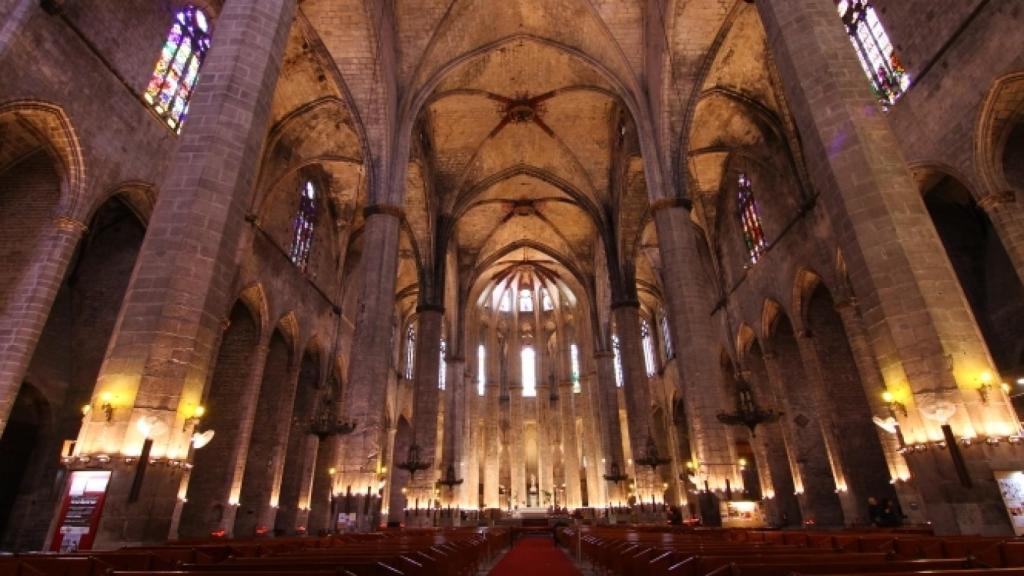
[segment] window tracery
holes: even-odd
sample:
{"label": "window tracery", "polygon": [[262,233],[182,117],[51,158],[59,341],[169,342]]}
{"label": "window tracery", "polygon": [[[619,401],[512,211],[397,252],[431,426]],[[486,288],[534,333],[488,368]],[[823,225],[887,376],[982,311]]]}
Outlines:
{"label": "window tracery", "polygon": [[522,348],[521,353],[522,396],[526,397],[536,397],[536,355],[533,346],[526,345]]}
{"label": "window tracery", "polygon": [[654,375],[657,371],[657,364],[654,343],[649,322],[645,319],[641,319],[640,325],[646,372],[649,377]]}
{"label": "window tracery", "polygon": [[751,182],[746,173],[740,173],[738,177],[738,194],[737,203],[739,215],[743,231],[743,238],[751,264],[756,264],[765,251],[766,243],[760,216],[754,197]]}
{"label": "window tracery", "polygon": [[404,376],[406,380],[411,380],[414,375],[414,369],[416,350],[416,328],[411,322],[406,332]]}
{"label": "window tracery", "polygon": [[863,68],[870,81],[872,90],[883,105],[887,106],[895,103],[909,87],[910,79],[895,53],[891,42],[879,19],[871,2],[866,0],[836,0],[836,7]]}
{"label": "window tracery", "polygon": [[180,133],[181,127],[187,115],[189,100],[193,92],[200,68],[210,47],[209,22],[204,11],[194,6],[188,5],[177,13],[161,52],[150,81],[143,97],[157,115],[176,133]]}
{"label": "window tracery", "polygon": [[611,338],[613,357],[613,361],[616,387],[622,387],[624,379],[621,354],[621,346],[619,338],[617,334],[613,334]]}
{"label": "window tracery", "polygon": [[293,234],[290,252],[290,259],[299,269],[305,271],[308,266],[315,233],[315,228],[317,212],[317,189],[311,180],[305,180],[299,189],[299,204],[293,223]]}
{"label": "window tracery", "polygon": [[439,350],[440,358],[439,365],[438,386],[439,390],[446,390],[446,367],[447,344],[446,340],[442,338],[440,342],[440,352]]}
{"label": "window tracery", "polygon": [[477,352],[477,391],[479,396],[485,396],[486,372],[486,350],[484,344],[479,344]]}
{"label": "window tracery", "polygon": [[572,385],[572,389],[573,393],[581,393],[581,386],[580,367],[578,346],[574,343],[570,345],[570,354],[571,372],[570,377]]}
{"label": "window tracery", "polygon": [[520,290],[519,295],[519,312],[531,312],[534,310],[533,301],[533,295],[531,290],[525,288]]}

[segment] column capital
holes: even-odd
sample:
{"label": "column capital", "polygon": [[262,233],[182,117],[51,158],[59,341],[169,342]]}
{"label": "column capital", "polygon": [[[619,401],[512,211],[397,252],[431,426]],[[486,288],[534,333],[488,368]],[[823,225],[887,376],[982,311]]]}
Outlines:
{"label": "column capital", "polygon": [[373,215],[380,214],[385,214],[400,219],[404,218],[404,211],[402,207],[385,204],[370,204],[363,208],[363,214],[364,218],[368,218]]}
{"label": "column capital", "polygon": [[660,198],[652,202],[650,206],[651,213],[654,214],[663,209],[668,208],[682,208],[689,212],[692,208],[692,202],[690,199],[681,197],[668,197],[664,198]]}
{"label": "column capital", "polygon": [[638,299],[623,299],[611,303],[611,308],[612,310],[629,307],[634,308],[640,308],[640,303]]}
{"label": "column capital", "polygon": [[80,220],[71,216],[65,215],[59,215],[54,220],[54,224],[59,230],[79,235],[83,235],[88,229],[88,225]]}
{"label": "column capital", "polygon": [[1015,194],[1013,190],[1003,190],[1003,191],[991,193],[984,196],[977,201],[978,206],[987,213],[990,213],[996,209],[1005,205],[1015,202]]}

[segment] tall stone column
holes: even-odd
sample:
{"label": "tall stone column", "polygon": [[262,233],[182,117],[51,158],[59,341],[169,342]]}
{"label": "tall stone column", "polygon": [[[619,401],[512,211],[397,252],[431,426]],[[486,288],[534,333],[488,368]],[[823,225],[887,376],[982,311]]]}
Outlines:
{"label": "tall stone column", "polygon": [[442,461],[438,471],[442,477],[446,477],[448,466],[452,467],[454,480],[463,479],[463,484],[450,488],[442,487],[442,505],[458,508],[462,500],[462,491],[467,488],[465,474],[466,468],[463,464],[465,451],[464,439],[468,436],[465,417],[466,405],[465,358],[450,355],[446,360],[447,384],[445,394],[445,418],[444,423]]}
{"label": "tall stone column", "polygon": [[[547,383],[545,378],[543,385],[539,380],[536,401],[536,416],[537,433],[536,437],[538,462],[537,480],[538,484],[538,501],[540,506],[545,506],[544,493],[548,491],[552,496],[552,505],[554,498],[553,441],[558,436],[552,432],[551,427],[553,420],[550,409],[551,403],[551,387]],[[545,355],[545,360],[552,360],[549,356]]]}
{"label": "tall stone column", "polygon": [[[435,496],[435,484],[438,469],[441,464],[436,444],[438,423],[439,397],[440,345],[444,309],[435,305],[420,304],[417,309],[418,316],[416,338],[415,375],[412,422],[414,442],[420,446],[420,460],[431,463],[430,467],[417,473],[409,482],[406,502],[418,502],[420,508],[430,509]],[[431,519],[429,512],[407,518],[407,525],[429,525]],[[406,454],[397,454],[401,460]],[[445,418],[449,419],[450,415],[446,413]]]}
{"label": "tall stone column", "polygon": [[615,376],[614,361],[614,353],[610,351],[595,352],[594,357],[597,368],[597,396],[599,404],[599,417],[601,437],[603,445],[603,461],[594,463],[598,468],[601,482],[606,482],[606,505],[624,506],[626,500],[625,484],[605,480],[604,475],[617,471],[622,474],[627,474],[627,464],[625,459],[619,414],[618,395]]}
{"label": "tall stone column", "polygon": [[502,410],[500,377],[503,351],[494,326],[487,333],[487,343],[485,354],[487,380],[485,384],[484,413],[484,446],[483,450],[484,486],[484,508],[495,509],[500,508],[500,460],[504,433],[501,429]]}
{"label": "tall stone column", "polygon": [[1024,208],[1020,205],[1024,199],[1018,201],[1012,190],[1001,193],[995,193],[991,192],[980,201],[979,205],[987,214],[1020,279],[1024,283]]}
{"label": "tall stone column", "polygon": [[810,393],[810,401],[820,429],[836,486],[836,491],[843,510],[844,521],[847,525],[868,523],[865,502],[869,495],[853,490],[854,483],[850,482],[846,470],[843,448],[825,389],[823,369],[816,349],[813,336],[804,330],[796,338],[799,355],[807,381],[804,389]]}
{"label": "tall stone column", "polygon": [[[151,457],[185,457],[188,447],[188,427],[184,424],[201,401],[219,339],[220,321],[233,297],[230,290],[259,162],[262,144],[267,131],[271,101],[295,7],[294,0],[233,0],[226,2],[214,30],[211,49],[202,70],[178,146],[169,164],[173,166],[161,189],[98,381],[94,405],[104,404],[104,397],[115,399],[113,419],[98,426],[85,427],[79,437],[80,453],[120,451],[137,454],[148,434],[152,439]],[[114,469],[95,545],[100,548],[127,542],[163,542],[167,537],[178,489],[173,466],[150,467],[138,495],[131,490],[133,469]]]}
{"label": "tall stone column", "polygon": [[[843,325],[860,379],[864,387],[867,400],[872,414],[884,419],[891,415],[882,397],[885,387],[853,297],[837,300],[835,307]],[[876,428],[893,485],[901,504],[902,509],[911,523],[922,524],[928,521],[920,505],[921,497],[915,485],[906,481],[910,479],[910,471],[901,453],[897,435]]]}
{"label": "tall stone column", "polygon": [[[649,385],[644,360],[640,328],[639,301],[615,303],[612,312],[620,345],[620,354],[623,376],[623,392],[627,410],[627,427],[629,435],[629,442],[634,462],[646,454],[646,442],[648,437],[654,435],[651,426],[651,406]],[[650,468],[635,464],[636,488],[636,496],[644,502],[649,501],[650,494],[660,491],[660,486]]]}
{"label": "tall stone column", "polygon": [[564,506],[570,510],[582,506],[581,494],[580,461],[577,449],[576,416],[573,400],[572,382],[568,380],[561,380],[559,387],[558,412],[561,440],[561,450],[555,452],[561,454],[564,469],[565,489],[565,501]]}
{"label": "tall stone column", "polygon": [[836,496],[836,487],[824,440],[815,418],[807,415],[815,413],[806,406],[806,398],[797,398],[786,392],[786,383],[790,374],[782,367],[774,354],[766,351],[763,356],[767,378],[776,397],[782,401],[784,420],[783,424],[785,437],[792,453],[790,457],[794,464],[793,473],[795,491],[798,495],[804,520],[812,519],[820,525],[829,526],[838,526],[843,524],[841,505]]}
{"label": "tall stone column", "polygon": [[[256,347],[251,358],[253,369],[245,386],[245,393],[239,397],[236,407],[240,414],[239,427],[230,443],[231,451],[225,463],[227,469],[220,486],[212,490],[207,486],[201,488],[189,486],[179,525],[179,538],[206,538],[212,531],[223,529],[228,534],[232,534],[239,502],[249,447],[251,443],[260,386],[269,350],[268,335],[264,336]],[[222,512],[216,524],[207,524],[205,515],[218,505],[222,507]],[[225,437],[229,431],[214,431]],[[196,465],[201,464],[197,456]]]}
{"label": "tall stone column", "polygon": [[[717,355],[708,352],[708,343],[716,341],[709,316],[712,307],[709,288],[697,248],[698,235],[686,209],[676,202],[661,202],[652,206],[661,256],[663,285],[675,287],[665,293],[673,342],[679,361],[679,376],[690,434],[693,458],[706,470],[708,486],[713,490],[724,490],[727,478],[734,485],[739,485],[739,475],[735,463],[734,450],[731,440],[732,432],[716,420],[715,415],[725,407],[718,382],[722,382]],[[709,519],[718,518],[717,502],[705,498],[701,500],[708,509],[700,512]]]}
{"label": "tall stone column", "polygon": [[[528,477],[526,468],[524,435],[525,429],[522,388],[521,383],[516,379],[510,379],[508,405],[509,411],[509,429],[508,440],[510,475],[510,493],[512,508],[525,507],[528,499]],[[510,364],[517,368],[520,364],[520,356],[516,354],[510,354]],[[515,374],[522,373],[516,369]]]}
{"label": "tall stone column", "polygon": [[87,224],[77,219],[66,216],[58,216],[46,240],[39,243],[40,247],[31,267],[12,290],[0,320],[0,436],[4,431],[12,408],[57,294],[60,289],[68,265],[80,240],[87,229]]}
{"label": "tall stone column", "polygon": [[[342,438],[335,492],[345,495],[360,519],[360,529],[370,529],[379,511],[380,502],[376,497],[378,472],[381,466],[386,431],[383,425],[383,409],[392,353],[392,323],[401,213],[401,209],[384,205],[371,205],[364,209],[365,220],[363,235],[365,245],[375,248],[365,254],[360,265],[361,272],[360,303],[350,357],[357,360],[349,363],[348,383],[342,405],[345,415],[344,419],[355,423],[356,431]],[[396,476],[392,470],[392,483]]]}
{"label": "tall stone column", "polygon": [[[779,0],[757,3],[787,99],[804,143],[808,174],[831,221],[856,295],[862,304],[865,327],[888,390],[909,408],[901,426],[910,441],[926,445],[943,439],[942,422],[947,422],[953,435],[961,437],[1003,437],[1021,432],[1007,397],[995,389],[991,395],[977,392],[987,377],[999,382],[993,363],[894,135],[870,89],[832,2],[828,0]],[[1006,534],[1011,530],[997,489],[991,478],[993,469],[1012,465],[1018,450],[1004,445],[1001,449],[964,452],[970,481],[939,473],[933,461],[947,468],[947,456],[907,458],[920,485],[936,488],[923,494],[936,532]]]}

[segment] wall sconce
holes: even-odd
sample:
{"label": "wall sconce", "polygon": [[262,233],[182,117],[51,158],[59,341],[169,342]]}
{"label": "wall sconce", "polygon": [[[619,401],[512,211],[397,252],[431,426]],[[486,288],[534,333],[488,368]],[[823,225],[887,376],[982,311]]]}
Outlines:
{"label": "wall sconce", "polygon": [[205,407],[199,404],[193,411],[192,416],[185,419],[183,423],[182,432],[186,432],[189,427],[198,425],[202,416],[205,414]]}
{"label": "wall sconce", "polygon": [[906,418],[908,414],[905,404],[897,400],[893,393],[886,389],[882,394],[883,401],[886,402],[891,416],[895,418],[897,412],[901,413]]}
{"label": "wall sconce", "polygon": [[100,408],[104,412],[105,422],[112,422],[114,407],[113,403],[114,397],[110,392],[103,392],[100,397],[101,404]]}
{"label": "wall sconce", "polygon": [[992,388],[992,381],[993,377],[991,373],[987,371],[980,374],[979,380],[980,382],[977,388],[978,393],[981,396],[982,402],[987,404],[989,400],[989,394]]}

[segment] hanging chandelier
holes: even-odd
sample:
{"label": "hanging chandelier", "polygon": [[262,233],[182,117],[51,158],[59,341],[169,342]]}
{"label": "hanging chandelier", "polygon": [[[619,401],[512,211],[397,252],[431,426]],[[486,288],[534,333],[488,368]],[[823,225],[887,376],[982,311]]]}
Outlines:
{"label": "hanging chandelier", "polygon": [[749,383],[739,375],[737,384],[736,397],[736,411],[731,413],[720,412],[716,417],[721,423],[732,426],[745,425],[750,431],[752,436],[756,436],[755,429],[759,424],[777,422],[783,414],[772,409],[761,408],[755,401]]}

